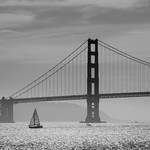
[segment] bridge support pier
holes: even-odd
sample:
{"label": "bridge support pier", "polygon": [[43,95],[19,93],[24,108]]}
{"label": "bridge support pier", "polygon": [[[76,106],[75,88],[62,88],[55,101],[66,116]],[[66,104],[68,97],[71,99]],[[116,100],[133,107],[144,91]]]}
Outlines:
{"label": "bridge support pier", "polygon": [[98,40],[96,39],[97,40],[88,39],[88,54],[87,71],[87,96],[88,94],[87,103],[87,116],[85,122],[90,123],[98,123],[102,121],[100,121],[99,112],[99,76],[98,59]]}
{"label": "bridge support pier", "polygon": [[4,99],[0,100],[0,123],[13,123],[14,122],[13,119],[13,103],[9,100]]}

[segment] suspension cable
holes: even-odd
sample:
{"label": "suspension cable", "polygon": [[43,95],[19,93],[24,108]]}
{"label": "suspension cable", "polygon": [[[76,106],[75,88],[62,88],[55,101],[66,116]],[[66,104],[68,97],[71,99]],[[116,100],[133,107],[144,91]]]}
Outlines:
{"label": "suspension cable", "polygon": [[84,41],[85,42],[81,43],[79,47],[78,47],[66,57],[62,60],[56,65],[43,74],[33,81],[25,86],[14,93],[9,96],[10,97],[12,97],[17,94],[31,85],[40,79],[47,74],[53,70],[61,64],[66,60],[80,49],[87,41],[88,40]]}
{"label": "suspension cable", "polygon": [[110,49],[109,50],[118,54],[131,60],[136,61],[136,62],[147,66],[150,67],[150,63],[148,62],[133,56],[121,51],[121,50],[118,49],[100,40],[97,41],[99,41],[98,44],[106,48],[106,49]]}
{"label": "suspension cable", "polygon": [[47,77],[43,79],[39,82],[33,86],[23,92],[22,92],[18,95],[14,97],[16,98],[24,94],[35,87],[42,83],[53,75],[57,73],[57,72],[63,68],[68,64],[71,62],[82,53],[88,48],[86,47],[76,55],[66,63],[55,71],[51,74],[47,76]]}

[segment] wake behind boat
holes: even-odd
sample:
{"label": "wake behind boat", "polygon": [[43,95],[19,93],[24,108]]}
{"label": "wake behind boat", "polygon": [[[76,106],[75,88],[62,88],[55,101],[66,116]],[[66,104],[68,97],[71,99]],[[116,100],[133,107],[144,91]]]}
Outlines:
{"label": "wake behind boat", "polygon": [[39,115],[38,117],[37,110],[35,109],[32,117],[30,121],[29,128],[43,128],[42,124],[41,126],[40,124]]}

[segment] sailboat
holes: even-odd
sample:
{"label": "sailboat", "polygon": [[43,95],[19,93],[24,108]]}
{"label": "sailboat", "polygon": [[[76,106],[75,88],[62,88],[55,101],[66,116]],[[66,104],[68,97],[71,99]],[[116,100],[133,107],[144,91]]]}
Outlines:
{"label": "sailboat", "polygon": [[29,128],[44,128],[42,127],[44,126],[40,125],[39,116],[38,116],[36,108],[35,109],[33,115],[30,121]]}

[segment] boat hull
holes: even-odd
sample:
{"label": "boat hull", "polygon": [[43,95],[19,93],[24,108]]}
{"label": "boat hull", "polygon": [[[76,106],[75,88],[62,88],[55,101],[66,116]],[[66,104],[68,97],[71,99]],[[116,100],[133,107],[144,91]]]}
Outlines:
{"label": "boat hull", "polygon": [[29,128],[35,128],[35,129],[39,128],[43,128],[43,126],[42,125],[36,126],[30,126],[29,124]]}

